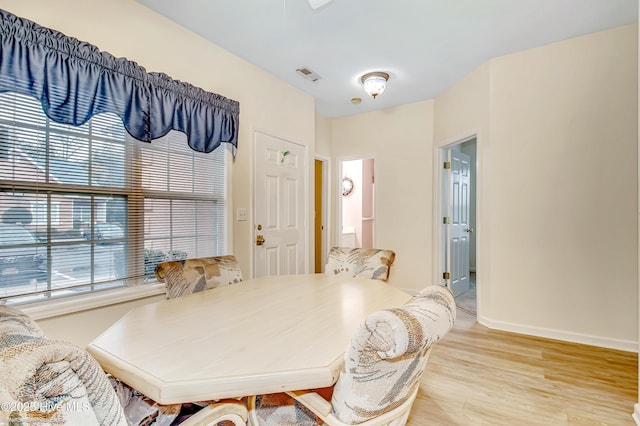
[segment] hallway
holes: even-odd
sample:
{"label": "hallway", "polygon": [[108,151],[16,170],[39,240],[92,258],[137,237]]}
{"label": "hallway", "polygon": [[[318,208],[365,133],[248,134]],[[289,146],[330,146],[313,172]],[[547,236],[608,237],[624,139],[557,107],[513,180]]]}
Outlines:
{"label": "hallway", "polygon": [[468,291],[459,295],[455,299],[457,308],[467,314],[475,317],[477,315],[476,298],[476,276],[475,272],[470,272],[470,281],[471,285]]}

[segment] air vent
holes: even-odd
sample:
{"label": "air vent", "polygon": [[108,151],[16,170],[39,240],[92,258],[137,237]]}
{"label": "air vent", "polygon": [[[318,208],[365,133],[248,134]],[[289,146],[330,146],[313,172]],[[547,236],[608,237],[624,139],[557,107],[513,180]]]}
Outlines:
{"label": "air vent", "polygon": [[316,73],[308,68],[304,67],[296,70],[297,73],[305,79],[310,81],[313,82],[317,82],[321,77]]}

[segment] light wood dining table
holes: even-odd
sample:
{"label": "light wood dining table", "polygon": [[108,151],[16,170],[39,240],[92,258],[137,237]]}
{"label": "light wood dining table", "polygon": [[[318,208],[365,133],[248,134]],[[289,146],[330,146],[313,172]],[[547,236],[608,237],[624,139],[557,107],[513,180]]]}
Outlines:
{"label": "light wood dining table", "polygon": [[167,300],[134,308],[88,345],[87,349],[106,371],[162,405],[325,387],[335,383],[343,363],[343,355],[353,334],[367,315],[378,310],[400,306],[410,300],[410,295],[382,281],[320,274],[261,277],[179,298]]}

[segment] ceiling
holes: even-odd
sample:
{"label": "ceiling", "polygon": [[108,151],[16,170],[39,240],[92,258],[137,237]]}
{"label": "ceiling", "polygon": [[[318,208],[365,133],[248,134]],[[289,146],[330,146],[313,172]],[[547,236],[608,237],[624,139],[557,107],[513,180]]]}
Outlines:
{"label": "ceiling", "polygon": [[[334,0],[314,10],[306,0],[137,0],[143,4],[227,50],[313,96],[316,100],[316,110],[325,117],[336,118],[433,98],[491,58],[638,21],[638,0]],[[390,75],[386,91],[375,99],[365,94],[359,77],[370,71],[384,71]],[[308,81],[295,71],[306,67],[321,76],[316,82]],[[363,98],[360,104],[350,102],[353,97]]]}

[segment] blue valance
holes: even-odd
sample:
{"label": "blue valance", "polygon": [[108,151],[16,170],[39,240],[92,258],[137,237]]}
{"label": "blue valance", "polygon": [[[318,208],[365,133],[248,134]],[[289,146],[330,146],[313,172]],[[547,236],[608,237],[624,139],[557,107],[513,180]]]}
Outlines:
{"label": "blue valance", "polygon": [[123,58],[118,58],[93,46],[0,9],[0,92],[15,92],[34,97],[41,102],[44,112],[54,121],[77,126],[81,125],[97,114],[109,112],[120,116],[129,134],[139,140],[149,142],[164,135],[173,129],[184,132],[192,149],[202,152],[211,152],[223,142],[232,144],[235,155],[239,123],[239,106],[238,102],[173,79],[162,73],[149,73],[136,63]]}

